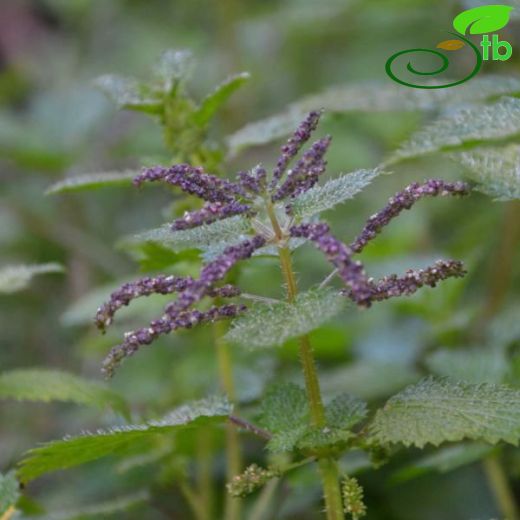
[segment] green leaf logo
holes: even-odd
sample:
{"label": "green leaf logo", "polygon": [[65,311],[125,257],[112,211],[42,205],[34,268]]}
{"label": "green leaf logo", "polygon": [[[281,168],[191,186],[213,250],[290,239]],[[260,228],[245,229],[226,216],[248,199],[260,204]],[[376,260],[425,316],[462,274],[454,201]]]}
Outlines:
{"label": "green leaf logo", "polygon": [[494,32],[504,27],[509,21],[510,11],[514,8],[504,5],[485,5],[464,11],[455,17],[453,24],[454,29],[465,36],[469,27],[469,34],[481,34]]}

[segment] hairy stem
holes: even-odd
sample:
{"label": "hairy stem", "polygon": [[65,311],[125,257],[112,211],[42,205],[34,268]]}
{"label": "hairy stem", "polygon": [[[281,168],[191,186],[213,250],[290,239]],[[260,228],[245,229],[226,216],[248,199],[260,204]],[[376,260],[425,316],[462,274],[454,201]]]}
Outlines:
{"label": "hairy stem", "polygon": [[491,488],[493,492],[501,513],[506,520],[520,520],[520,516],[518,512],[515,500],[510,488],[507,477],[501,464],[497,454],[493,454],[484,459],[484,468]]}
{"label": "hairy stem", "polygon": [[[216,345],[220,380],[222,388],[232,403],[236,400],[236,395],[233,376],[232,363],[231,355],[229,346],[224,339],[225,330],[225,326],[221,321],[214,324],[215,341]],[[226,453],[227,465],[226,463],[227,480],[230,481],[234,476],[239,474],[242,470],[242,456],[238,431],[230,422],[226,426]],[[225,512],[224,518],[227,520],[240,520],[241,516],[241,500],[226,493]]]}
{"label": "hairy stem", "polygon": [[[308,336],[305,335],[299,338],[299,353],[303,371],[312,424],[317,427],[325,426],[325,414],[316,367],[311,345]],[[331,458],[320,458],[318,462],[324,493],[327,517],[328,520],[339,520],[344,518],[342,501],[339,483],[339,473],[337,462]],[[268,203],[267,210],[270,219],[276,236],[280,244],[278,249],[281,268],[286,284],[288,301],[293,303],[297,294],[297,284],[292,264],[291,253],[289,249],[284,243],[284,236],[276,217],[272,204]]]}

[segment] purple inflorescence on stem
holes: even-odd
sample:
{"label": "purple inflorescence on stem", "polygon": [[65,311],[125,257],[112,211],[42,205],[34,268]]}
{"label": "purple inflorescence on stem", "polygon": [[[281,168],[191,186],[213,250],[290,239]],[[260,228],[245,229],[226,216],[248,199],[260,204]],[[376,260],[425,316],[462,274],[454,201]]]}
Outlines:
{"label": "purple inflorescence on stem", "polygon": [[255,195],[262,193],[265,190],[267,173],[265,169],[261,165],[257,165],[249,172],[242,171],[237,174],[237,178],[239,183],[245,191]]}
{"label": "purple inflorescence on stem", "polygon": [[326,170],[326,162],[324,159],[332,138],[328,136],[315,142],[302,156],[300,160],[296,163],[295,167],[289,170],[285,181],[272,197],[273,201],[281,200],[290,196],[295,197],[305,192],[314,186],[318,181],[320,175]]}
{"label": "purple inflorescence on stem", "polygon": [[212,288],[214,284],[223,278],[238,261],[251,257],[254,251],[265,245],[265,239],[257,235],[251,239],[243,241],[237,245],[226,248],[223,253],[214,260],[206,265],[202,270],[199,279],[197,280],[184,291],[180,293],[178,299],[167,306],[166,311],[169,314],[174,315],[185,310],[203,298]]}
{"label": "purple inflorescence on stem", "polygon": [[199,210],[186,212],[183,217],[174,221],[171,227],[174,231],[194,228],[204,224],[209,224],[213,222],[233,216],[250,212],[252,206],[235,201],[229,203],[213,202],[208,202]]}
{"label": "purple inflorescence on stem", "polygon": [[[375,282],[371,282],[371,301],[380,301],[400,296],[410,296],[423,286],[435,287],[439,281],[452,277],[463,277],[466,273],[462,262],[453,260],[439,260],[435,264],[424,269],[414,270],[407,270],[404,276],[400,277],[394,274],[385,277]],[[350,290],[345,291],[351,297]]]}
{"label": "purple inflorescence on stem", "polygon": [[282,152],[273,171],[273,178],[270,185],[270,189],[274,189],[281,178],[292,158],[296,156],[304,143],[308,141],[312,133],[317,126],[321,113],[317,111],[312,111],[307,116],[300,124],[290,139],[282,146],[281,151]]}
{"label": "purple inflorescence on stem", "polygon": [[141,346],[150,344],[161,335],[183,328],[189,329],[196,325],[206,322],[212,322],[221,319],[226,319],[235,317],[240,313],[246,310],[246,306],[241,304],[228,304],[217,307],[213,306],[207,311],[192,310],[182,312],[174,316],[167,314],[157,320],[152,321],[148,327],[139,329],[125,334],[123,343],[113,348],[103,362],[103,372],[107,377],[111,377],[114,373],[116,367],[126,358],[134,354]]}
{"label": "purple inflorescence on stem", "polygon": [[451,183],[436,179],[431,179],[421,184],[414,183],[406,187],[403,191],[399,192],[389,200],[388,204],[380,211],[369,218],[364,228],[357,238],[350,245],[351,249],[356,253],[361,252],[369,241],[376,237],[383,227],[387,225],[391,220],[400,214],[403,210],[411,208],[415,202],[426,196],[465,195],[469,193],[469,189],[466,183],[460,182]]}
{"label": "purple inflorescence on stem", "polygon": [[96,324],[99,329],[103,330],[111,324],[114,315],[121,307],[126,306],[134,299],[143,296],[148,296],[152,294],[169,294],[185,290],[194,280],[189,277],[180,277],[174,276],[160,275],[155,277],[144,277],[134,282],[126,283],[117,290],[112,293],[108,302],[102,305],[98,310],[95,319]]}
{"label": "purple inflorescence on stem", "polygon": [[[236,263],[250,257],[254,251],[265,244],[265,239],[259,236],[255,236],[250,240],[245,240],[237,245],[226,248],[222,254],[203,268],[198,281],[191,278],[182,279],[182,288],[176,301],[171,303],[166,306],[164,315],[159,319],[151,322],[149,326],[126,334],[123,343],[113,348],[103,364],[103,371],[108,377],[112,376],[116,367],[124,358],[132,355],[143,345],[147,345],[151,343],[159,336],[180,328],[189,328],[201,322],[225,318],[231,318],[245,310],[245,306],[232,304],[214,307],[207,312],[203,312],[189,308],[206,296],[228,298],[239,295],[241,290],[231,285],[225,285],[221,287],[215,287],[216,283],[223,278]],[[99,310],[108,309],[98,314],[101,320],[115,310],[112,300]],[[128,288],[121,293],[126,295],[132,292]],[[127,302],[133,298],[124,297]],[[122,299],[118,297],[117,302]],[[110,323],[105,320],[105,324]]]}
{"label": "purple inflorescence on stem", "polygon": [[203,169],[186,164],[178,164],[167,168],[159,166],[143,169],[142,173],[134,179],[134,185],[139,186],[145,182],[156,181],[161,180],[167,183],[178,187],[183,191],[209,202],[213,202],[230,203],[235,201],[235,195],[244,195],[242,188],[237,184],[221,178],[205,173]]}
{"label": "purple inflorescence on stem", "polygon": [[325,254],[327,258],[338,270],[338,274],[349,287],[352,299],[362,306],[369,306],[371,294],[370,287],[361,262],[352,260],[352,250],[339,240],[334,237],[330,232],[329,226],[324,223],[308,223],[291,227],[290,231],[291,237],[302,237],[314,242],[319,249]]}
{"label": "purple inflorescence on stem", "polygon": [[[248,172],[238,172],[235,183],[206,173],[203,169],[185,164],[145,169],[135,180],[137,187],[144,182],[162,180],[204,200],[205,204],[201,209],[189,212],[172,224],[173,231],[188,229],[240,214],[252,217],[257,214],[258,204],[264,199],[268,204],[296,197],[313,187],[326,167],[325,155],[332,139],[328,136],[317,140],[302,155],[293,168],[288,170],[286,180],[278,186],[290,162],[298,153],[318,124],[320,112],[310,112],[283,148],[267,190],[267,172],[260,164]],[[147,277],[124,285],[110,296],[110,300],[99,308],[96,317],[97,326],[102,329],[111,324],[115,312],[135,298],[156,293],[165,294],[178,293],[177,299],[166,305],[163,316],[151,322],[149,326],[126,334],[123,343],[112,350],[104,362],[104,372],[111,377],[115,368],[124,358],[133,354],[143,345],[150,344],[159,336],[181,328],[189,328],[203,322],[233,317],[247,309],[244,305],[232,304],[212,307],[209,311],[201,311],[193,307],[204,298],[231,298],[240,295],[240,289],[232,285],[217,286],[236,263],[250,257],[277,234],[266,228],[263,236],[257,235],[227,248],[215,259],[202,268],[199,278],[168,276]],[[443,195],[465,195],[468,191],[466,184],[459,182],[451,183],[433,179],[420,184],[415,182],[391,198],[385,208],[371,217],[358,237],[349,246],[332,236],[328,224],[317,222],[282,225],[282,238],[304,238],[314,243],[334,266],[347,288],[342,292],[360,306],[368,307],[374,302],[413,293],[423,286],[435,286],[437,282],[450,277],[459,277],[465,274],[462,263],[453,260],[439,261],[423,270],[408,270],[403,277],[393,274],[376,281],[366,276],[362,263],[353,259],[353,255],[360,252],[390,221],[423,197]],[[265,229],[264,225],[258,222],[257,229]],[[290,215],[290,205],[285,210]]]}
{"label": "purple inflorescence on stem", "polygon": [[452,277],[462,277],[465,273],[462,262],[451,260],[439,260],[432,266],[419,270],[408,270],[404,276],[400,277],[394,274],[377,281],[367,277],[360,262],[352,260],[353,250],[331,235],[327,224],[321,223],[294,225],[290,230],[292,237],[303,237],[315,243],[337,269],[339,275],[349,288],[342,292],[360,306],[369,307],[373,302],[385,300],[393,297],[410,295],[425,285],[435,287],[437,282]]}

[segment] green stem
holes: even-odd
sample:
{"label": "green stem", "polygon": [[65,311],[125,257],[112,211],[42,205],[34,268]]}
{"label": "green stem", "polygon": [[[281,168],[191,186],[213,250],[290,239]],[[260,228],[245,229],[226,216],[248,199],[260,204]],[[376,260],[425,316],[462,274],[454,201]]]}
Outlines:
{"label": "green stem", "polygon": [[501,513],[504,516],[505,520],[520,520],[520,516],[516,504],[514,497],[509,486],[508,480],[497,454],[493,454],[484,459],[483,465],[491,488],[493,492]]}
{"label": "green stem", "polygon": [[[326,425],[325,414],[316,367],[309,336],[305,335],[299,338],[299,355],[301,360],[312,423],[315,427],[322,427]],[[318,458],[318,465],[321,477],[328,520],[339,520],[344,519],[343,507],[339,483],[339,473],[337,462],[332,458]],[[291,253],[287,245],[279,245],[278,249],[281,268],[287,288],[287,300],[292,303],[296,297],[298,289],[292,264]],[[267,211],[276,236],[280,244],[284,244],[284,237],[272,204],[268,202]]]}
{"label": "green stem", "polygon": [[214,495],[212,473],[212,442],[211,431],[205,430],[201,430],[197,432],[197,488],[199,500],[199,518],[202,520],[211,520],[213,513]]}
{"label": "green stem", "polygon": [[[222,388],[231,402],[236,401],[236,393],[234,384],[231,355],[229,346],[224,339],[225,330],[223,322],[215,322],[214,329],[220,380]],[[242,456],[239,438],[239,433],[233,424],[229,423],[225,425],[226,431],[226,457],[227,461],[226,468],[228,482],[242,471]],[[241,500],[226,493],[224,518],[227,520],[240,520],[241,510]],[[236,404],[234,411],[237,411]]]}

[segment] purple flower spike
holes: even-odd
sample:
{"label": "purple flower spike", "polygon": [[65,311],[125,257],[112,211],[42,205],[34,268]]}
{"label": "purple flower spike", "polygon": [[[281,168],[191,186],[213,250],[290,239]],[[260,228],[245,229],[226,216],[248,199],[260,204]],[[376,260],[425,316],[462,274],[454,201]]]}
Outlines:
{"label": "purple flower spike", "polygon": [[[419,270],[408,270],[404,276],[400,277],[394,274],[372,283],[372,290],[371,301],[380,301],[400,296],[410,296],[423,286],[435,287],[438,282],[451,277],[463,277],[466,273],[462,263],[463,262],[451,260],[439,260],[432,266]],[[347,290],[346,293],[349,297],[352,297],[351,291]]]}
{"label": "purple flower spike", "polygon": [[199,301],[211,291],[214,284],[223,278],[238,261],[251,257],[254,251],[265,245],[265,239],[257,234],[252,239],[246,240],[236,245],[226,248],[222,254],[203,268],[199,279],[189,286],[186,290],[179,294],[177,301],[173,302],[166,307],[166,313],[172,316],[184,311],[195,303]]}
{"label": "purple flower spike", "polygon": [[241,291],[239,287],[229,284],[224,285],[224,286],[216,288],[212,288],[208,291],[207,296],[213,297],[228,298],[239,296],[241,295]]}
{"label": "purple flower spike", "polygon": [[305,142],[307,142],[318,123],[321,113],[317,111],[312,111],[307,116],[300,124],[292,136],[281,149],[281,154],[278,159],[276,166],[273,171],[273,178],[270,185],[270,189],[274,189],[281,178],[292,158],[295,157]]}
{"label": "purple flower spike", "polygon": [[260,165],[258,165],[249,172],[245,172],[243,171],[238,173],[237,176],[240,184],[245,191],[255,195],[259,194],[265,191],[266,183],[267,171]]}
{"label": "purple flower spike", "polygon": [[462,182],[451,183],[436,179],[431,179],[422,184],[414,183],[410,185],[390,199],[387,205],[379,212],[370,217],[361,233],[350,245],[351,249],[357,253],[361,252],[370,240],[374,239],[381,229],[404,210],[409,209],[420,199],[427,196],[464,195],[469,194],[469,189],[467,184]]}
{"label": "purple flower spike", "polygon": [[328,136],[315,142],[303,155],[292,169],[288,172],[286,180],[273,196],[271,200],[276,201],[284,199],[290,196],[297,196],[313,187],[318,181],[321,174],[325,171],[326,165],[326,161],[323,160],[331,141],[331,137]]}
{"label": "purple flower spike", "polygon": [[244,194],[240,186],[224,179],[205,173],[203,169],[186,164],[178,164],[168,168],[159,166],[143,169],[142,173],[134,179],[134,184],[139,187],[144,182],[151,182],[161,180],[167,183],[178,187],[185,192],[198,197],[206,201],[211,202],[231,203],[235,201],[235,196]]}
{"label": "purple flower spike", "polygon": [[237,215],[251,212],[251,206],[234,201],[230,203],[212,202],[207,203],[199,210],[190,212],[186,212],[182,218],[176,220],[172,225],[172,230],[176,231],[179,230],[190,229],[205,224],[209,224],[213,222]]}
{"label": "purple flower spike", "polygon": [[103,330],[111,324],[114,315],[118,309],[129,304],[134,299],[143,296],[148,296],[152,294],[169,294],[185,290],[189,285],[193,283],[193,279],[189,277],[183,277],[160,275],[156,277],[145,277],[134,282],[124,284],[117,290],[111,294],[109,301],[100,307],[97,312],[95,319],[96,324],[99,329]]}
{"label": "purple flower spike", "polygon": [[351,259],[353,253],[350,248],[330,234],[329,227],[326,223],[307,223],[290,228],[291,237],[302,237],[312,241],[326,256],[329,261],[338,269],[338,273],[345,283],[349,286],[352,299],[360,306],[370,306],[371,292],[371,288],[361,263]]}
{"label": "purple flower spike", "polygon": [[141,346],[150,344],[159,336],[181,328],[191,328],[196,325],[206,322],[210,322],[222,319],[232,318],[245,311],[246,305],[228,304],[218,307],[214,306],[207,311],[194,310],[182,312],[174,317],[166,314],[161,318],[150,323],[149,327],[126,333],[123,343],[113,348],[103,362],[103,372],[108,379],[113,376],[115,370],[121,363],[126,358],[136,353]]}

